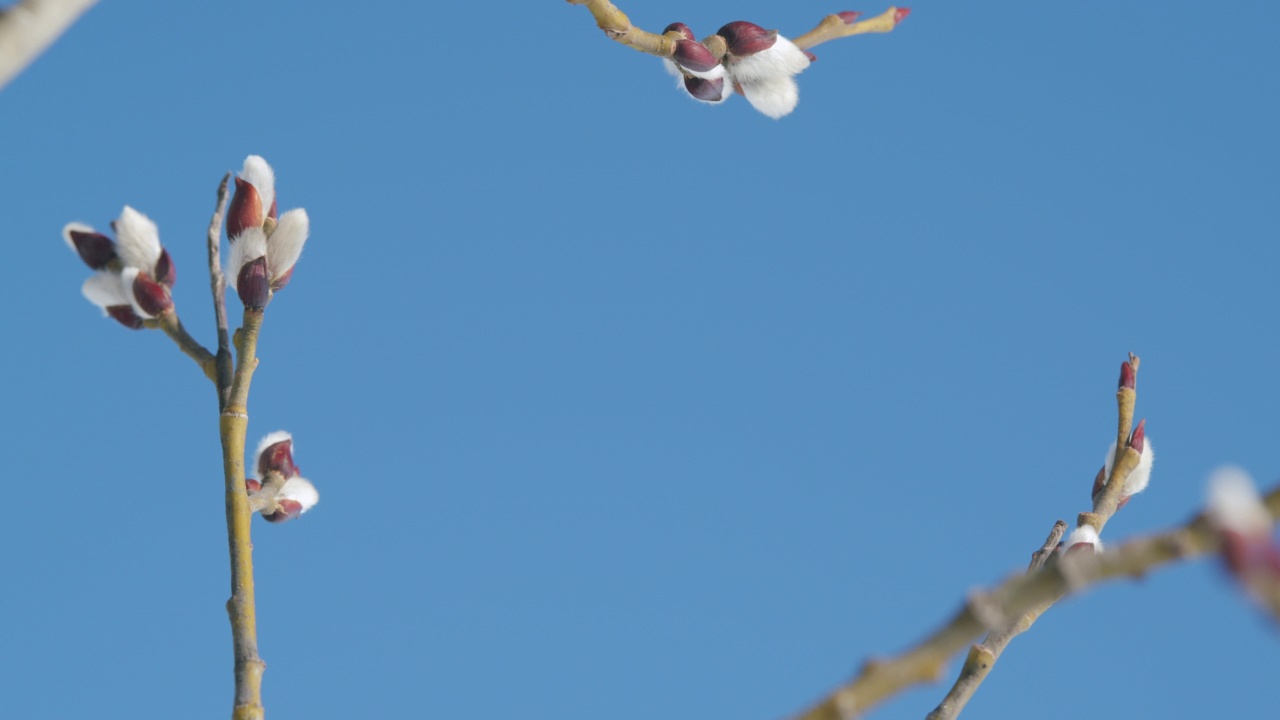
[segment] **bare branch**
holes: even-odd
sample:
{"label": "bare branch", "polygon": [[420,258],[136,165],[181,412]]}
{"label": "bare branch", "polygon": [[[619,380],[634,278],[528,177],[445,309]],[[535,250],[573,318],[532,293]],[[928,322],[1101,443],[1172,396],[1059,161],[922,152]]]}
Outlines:
{"label": "bare branch", "polygon": [[227,200],[227,194],[231,173],[226,173],[221,181],[217,191],[217,201],[207,234],[208,254],[211,292],[214,305],[218,344],[216,359],[216,375],[215,380],[218,391],[220,411],[226,406],[229,396],[233,369],[230,345],[229,330],[225,304],[225,279],[221,268],[220,253],[221,227]]}
{"label": "bare branch", "polygon": [[807,50],[831,40],[863,34],[891,32],[911,11],[907,8],[891,7],[879,16],[849,24],[838,15],[828,15],[812,30],[792,40],[799,48]]}
{"label": "bare branch", "polygon": [[[1015,576],[989,591],[974,595],[949,622],[909,650],[893,659],[868,662],[854,678],[798,717],[804,720],[846,720],[864,712],[910,686],[937,677],[945,660],[963,649],[966,643],[984,631],[995,630],[983,619],[1018,617],[1056,599],[1110,579],[1141,576],[1173,561],[1214,552],[1219,548],[1219,538],[1202,512],[1184,526],[1163,533],[1131,541],[1115,549],[1099,553],[1072,553],[1030,574]],[[1263,499],[1273,522],[1280,516],[1280,487],[1276,487]]]}
{"label": "bare branch", "polygon": [[87,10],[98,0],[24,0],[0,12],[0,90],[23,70]]}

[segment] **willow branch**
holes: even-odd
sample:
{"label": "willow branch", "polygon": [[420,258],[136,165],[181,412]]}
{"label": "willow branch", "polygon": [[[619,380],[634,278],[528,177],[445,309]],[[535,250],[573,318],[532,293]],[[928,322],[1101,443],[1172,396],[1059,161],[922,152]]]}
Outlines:
{"label": "willow branch", "polygon": [[901,20],[911,11],[906,8],[891,7],[876,17],[848,24],[838,15],[828,15],[812,30],[794,39],[793,41],[801,50],[807,50],[826,42],[840,38],[873,33],[887,33],[893,31]]}
{"label": "willow branch", "polygon": [[[648,32],[634,26],[626,15],[608,0],[566,0],[571,4],[584,6],[591,12],[598,26],[609,38],[638,51],[658,57],[669,58],[673,55],[678,34],[669,36]],[[812,30],[793,40],[800,49],[808,49],[830,40],[862,34],[891,32],[910,11],[905,8],[891,7],[879,16],[849,24],[838,15],[828,15]],[[716,58],[723,59],[727,49],[724,40],[714,35],[702,40]]]}
{"label": "willow branch", "polygon": [[258,654],[251,536],[250,532],[252,513],[245,486],[244,457],[248,418],[247,404],[250,382],[257,365],[256,346],[263,318],[262,310],[245,309],[243,326],[235,334],[237,360],[227,401],[220,413],[220,432],[223,450],[226,513],[231,567],[231,596],[227,604],[232,630],[235,667],[235,695],[233,720],[263,720],[264,710],[261,701],[261,685],[265,664]]}
{"label": "willow branch", "polygon": [[207,240],[211,293],[214,306],[218,343],[217,353],[215,358],[216,372],[215,382],[217,386],[219,399],[219,410],[225,408],[229,398],[233,369],[225,302],[226,282],[221,268],[220,253],[221,228],[227,200],[227,193],[231,174],[226,173],[218,186],[216,204],[207,233]]}
{"label": "willow branch", "polygon": [[[971,647],[958,678],[942,702],[927,716],[926,720],[951,720],[957,717],[984,680],[1004,649],[1015,636],[1027,630],[1034,621],[1048,606],[1036,608],[1004,628],[992,632],[980,643]],[[1027,572],[1032,573],[1041,569],[1052,555],[1065,533],[1067,524],[1059,519],[1055,524],[1041,548],[1034,553]]]}
{"label": "willow branch", "polygon": [[216,383],[215,359],[212,353],[190,335],[180,321],[176,310],[171,309],[154,318],[143,322],[146,327],[158,328],[164,331],[166,335],[172,339],[181,351],[197,363],[206,377]]}
{"label": "willow branch", "polygon": [[[854,678],[798,717],[804,720],[846,720],[866,711],[912,685],[936,678],[947,658],[962,650],[979,633],[1007,626],[1010,618],[1016,618],[1051,600],[1073,593],[1081,592],[1096,584],[1118,578],[1136,578],[1177,560],[1216,552],[1220,541],[1203,512],[1184,526],[1155,535],[1134,540],[1102,553],[1071,553],[1035,572],[1014,577],[988,591],[972,595],[950,621],[908,651],[892,659],[868,661]],[[1273,522],[1280,516],[1280,486],[1263,498]]]}
{"label": "willow branch", "polygon": [[[955,720],[990,672],[1004,650],[1015,637],[1030,629],[1040,616],[1059,600],[1061,596],[1049,598],[1013,619],[1004,627],[991,631],[981,643],[971,647],[957,679],[942,702],[927,716],[927,720]],[[1121,382],[1117,392],[1117,415],[1118,439],[1111,473],[1104,491],[1095,498],[1092,511],[1078,514],[1077,527],[1090,524],[1100,533],[1117,509],[1121,490],[1130,473],[1138,464],[1141,454],[1128,446],[1136,400],[1136,376],[1141,361],[1130,352],[1128,360],[1135,381],[1133,389]],[[1030,571],[1036,569],[1034,557]]]}
{"label": "willow branch", "polygon": [[4,87],[49,46],[88,9],[98,0],[23,0],[0,12],[0,90]]}

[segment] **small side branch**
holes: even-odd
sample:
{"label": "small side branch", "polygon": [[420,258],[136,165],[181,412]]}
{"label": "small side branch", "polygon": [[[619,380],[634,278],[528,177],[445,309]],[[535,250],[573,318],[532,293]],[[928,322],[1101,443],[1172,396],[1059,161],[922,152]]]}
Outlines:
{"label": "small side branch", "polygon": [[635,50],[659,57],[671,57],[675,48],[675,42],[670,38],[642,30],[632,25],[628,17],[608,0],[567,0],[570,4],[583,5],[589,10],[595,19],[599,28],[610,38]]}
{"label": "small side branch", "polygon": [[0,90],[4,87],[37,57],[98,0],[24,0],[0,11]]}
{"label": "small side branch", "polygon": [[911,11],[906,8],[891,7],[883,13],[875,17],[848,24],[838,15],[828,15],[812,30],[792,40],[800,49],[807,50],[829,41],[849,36],[874,33],[887,33],[893,31],[901,20]]}
{"label": "small side branch", "polygon": [[[1073,553],[1030,574],[1016,576],[987,592],[974,595],[948,623],[902,655],[888,660],[868,662],[854,678],[798,717],[804,720],[847,720],[866,711],[914,684],[936,678],[944,662],[982,632],[999,629],[993,620],[1018,617],[1053,599],[1081,591],[1107,580],[1129,577],[1138,577],[1176,560],[1203,555],[1218,550],[1219,541],[1206,516],[1201,513],[1183,527],[1126,543],[1118,548],[1100,553]],[[1280,516],[1280,486],[1268,493],[1264,500],[1273,522]]]}
{"label": "small side branch", "polygon": [[219,409],[225,408],[229,397],[233,368],[233,361],[230,346],[229,330],[225,304],[225,278],[221,269],[220,252],[221,228],[227,201],[227,194],[231,173],[226,173],[218,186],[216,204],[207,233],[207,240],[211,293],[214,305],[218,344],[215,363],[216,367],[215,381],[218,389]]}
{"label": "small side branch", "polygon": [[215,356],[191,336],[182,324],[176,311],[172,309],[151,320],[143,321],[146,326],[159,328],[176,343],[180,350],[198,364],[207,378],[216,383],[217,379]]}
{"label": "small side branch", "polygon": [[[988,674],[1004,649],[1015,636],[1027,630],[1049,605],[1033,609],[1002,629],[989,633],[982,643],[972,646],[957,679],[943,701],[927,716],[926,720],[954,720],[961,712]],[[1067,525],[1063,520],[1057,520],[1041,548],[1034,553],[1027,572],[1033,573],[1041,569],[1053,554],[1066,531]]]}

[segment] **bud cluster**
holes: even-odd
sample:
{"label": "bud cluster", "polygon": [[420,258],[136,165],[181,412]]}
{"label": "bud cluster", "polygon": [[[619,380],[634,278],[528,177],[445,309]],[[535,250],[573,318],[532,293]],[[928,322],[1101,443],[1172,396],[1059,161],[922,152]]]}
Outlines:
{"label": "bud cluster", "polygon": [[235,191],[227,212],[226,230],[231,246],[226,274],[246,308],[260,310],[266,307],[274,293],[287,285],[309,234],[309,219],[304,209],[293,209],[277,217],[274,171],[261,156],[251,155],[246,158],[241,172],[235,179]]}
{"label": "bud cluster", "polygon": [[126,205],[119,218],[111,223],[115,240],[82,223],[70,223],[64,227],[62,234],[65,241],[95,273],[81,286],[84,296],[121,324],[132,329],[142,329],[144,320],[151,319],[173,310],[171,290],[176,280],[176,269],[169,253],[160,243],[157,226],[148,217]]}
{"label": "bud cluster", "polygon": [[278,523],[293,519],[305,513],[318,502],[318,492],[312,483],[301,476],[300,471],[293,459],[293,443],[291,435],[283,430],[268,434],[259,442],[253,465],[260,479],[246,478],[246,489],[254,506],[268,522]]}
{"label": "bud cluster", "polygon": [[[798,103],[798,87],[794,78],[817,58],[779,33],[745,21],[735,21],[722,26],[715,35],[699,42],[685,23],[673,23],[664,28],[664,34],[676,40],[672,57],[663,59],[664,66],[677,80],[677,86],[694,99],[709,104],[720,104],[735,92],[744,96],[756,110],[776,120],[792,112]],[[847,25],[855,24],[860,14],[856,12],[846,11],[835,15]],[[902,7],[893,14],[893,23],[901,21],[911,11]],[[723,48],[722,57],[711,50]]]}

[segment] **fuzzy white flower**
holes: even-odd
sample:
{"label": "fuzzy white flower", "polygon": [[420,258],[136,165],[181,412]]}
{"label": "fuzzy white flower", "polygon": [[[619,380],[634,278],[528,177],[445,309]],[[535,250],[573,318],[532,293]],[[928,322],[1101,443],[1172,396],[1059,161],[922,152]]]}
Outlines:
{"label": "fuzzy white flower", "polygon": [[1249,474],[1237,467],[1227,466],[1217,469],[1210,478],[1207,505],[1207,514],[1214,526],[1222,530],[1230,530],[1247,536],[1269,534],[1272,526],[1271,518]]}
{"label": "fuzzy white flower", "polygon": [[772,31],[767,31],[754,24],[741,21],[727,24],[717,33],[725,38],[729,53],[724,60],[731,80],[756,109],[771,118],[778,119],[793,111],[798,102],[798,87],[793,77],[809,66],[810,58],[790,40]]}
{"label": "fuzzy white flower", "polygon": [[286,481],[277,495],[277,501],[291,501],[297,503],[300,509],[296,514],[303,514],[313,507],[318,501],[319,497],[317,489],[311,482],[300,476],[293,476]]}
{"label": "fuzzy white flower", "polygon": [[275,201],[274,179],[274,171],[262,156],[252,155],[246,157],[241,171],[239,175],[240,179],[252,185],[256,191],[261,203],[261,208],[264,213],[268,213]]}
{"label": "fuzzy white flower", "polygon": [[1076,528],[1068,537],[1063,546],[1063,550],[1070,550],[1078,544],[1086,544],[1092,545],[1094,552],[1100,552],[1104,549],[1097,530],[1090,525],[1086,524]]}
{"label": "fuzzy white flower", "polygon": [[[1126,479],[1121,494],[1121,498],[1126,498],[1141,492],[1149,486],[1154,460],[1154,450],[1149,437],[1145,437],[1138,465],[1134,468]],[[1109,448],[1104,465],[1104,478],[1110,478],[1114,463],[1116,443],[1112,442]]]}
{"label": "fuzzy white flower", "polygon": [[124,266],[131,267],[153,274],[163,252],[156,224],[143,214],[126,205],[120,216],[113,224],[116,237],[116,252]]}

